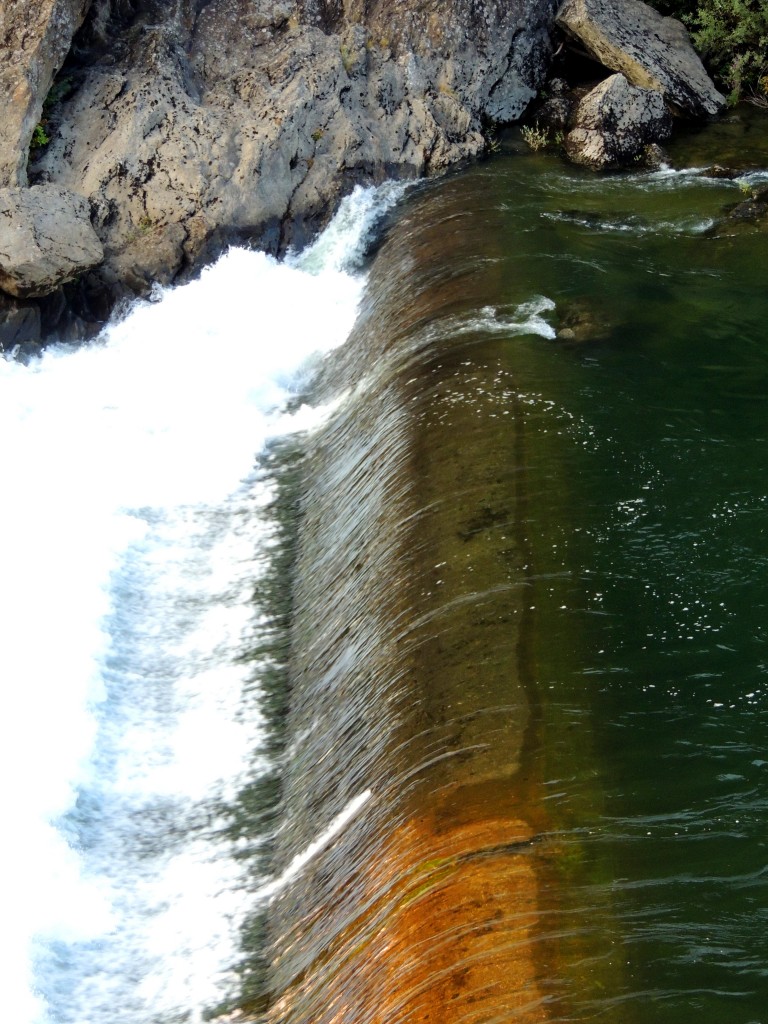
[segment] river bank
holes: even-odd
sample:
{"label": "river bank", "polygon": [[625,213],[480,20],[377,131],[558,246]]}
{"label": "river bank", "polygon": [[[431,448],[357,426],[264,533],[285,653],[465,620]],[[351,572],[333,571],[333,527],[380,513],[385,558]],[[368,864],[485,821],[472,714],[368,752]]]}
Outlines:
{"label": "river bank", "polygon": [[[647,161],[681,116],[705,119],[716,115],[725,102],[707,76],[681,25],[635,0],[555,2],[532,0],[474,5],[462,0],[442,0],[438,7],[390,0],[342,10],[328,3],[179,0],[170,5],[148,0],[47,0],[30,19],[23,0],[16,0],[3,15],[7,54],[1,83],[7,96],[0,131],[0,344],[6,352],[51,338],[74,341],[97,334],[117,307],[151,295],[153,288],[190,279],[231,244],[245,244],[276,255],[302,247],[323,227],[355,184],[435,176],[493,151],[499,129],[520,119],[554,74],[575,91],[558,104],[568,158],[602,169]],[[592,56],[586,84],[571,55],[587,51]]]}

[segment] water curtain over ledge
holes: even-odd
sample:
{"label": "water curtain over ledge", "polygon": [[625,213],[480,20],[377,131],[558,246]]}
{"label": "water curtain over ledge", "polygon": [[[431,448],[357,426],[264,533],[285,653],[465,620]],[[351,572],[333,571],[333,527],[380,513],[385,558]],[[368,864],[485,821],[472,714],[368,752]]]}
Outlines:
{"label": "water curtain over ledge", "polygon": [[[319,834],[332,817],[353,809],[343,830],[271,902],[272,955],[270,1023],[490,1020],[512,1012],[518,1021],[549,1021],[548,1002],[562,998],[551,915],[567,930],[559,903],[564,859],[544,785],[542,739],[543,713],[534,660],[536,586],[527,491],[526,415],[515,367],[520,354],[498,344],[498,335],[552,335],[543,314],[552,303],[536,297],[499,321],[488,306],[496,274],[476,271],[471,227],[445,192],[402,213],[373,265],[362,316],[349,343],[325,365],[318,388],[323,400],[343,395],[339,409],[308,448],[296,581],[288,752],[280,865]],[[456,244],[449,263],[439,261],[447,224]]]}

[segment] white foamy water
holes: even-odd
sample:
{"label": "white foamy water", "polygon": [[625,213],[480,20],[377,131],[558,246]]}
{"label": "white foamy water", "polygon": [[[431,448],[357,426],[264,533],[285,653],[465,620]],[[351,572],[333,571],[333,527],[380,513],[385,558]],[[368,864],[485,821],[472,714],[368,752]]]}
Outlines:
{"label": "white foamy water", "polygon": [[545,296],[538,295],[523,304],[501,307],[485,306],[468,316],[454,315],[432,320],[415,336],[418,347],[440,343],[444,338],[480,334],[500,334],[510,337],[522,335],[537,335],[549,339],[555,338],[556,332],[545,316],[556,309],[554,301]]}
{"label": "white foamy water", "polygon": [[281,874],[267,882],[259,889],[256,895],[259,900],[271,899],[289,885],[317,855],[329,845],[333,840],[360,811],[373,795],[369,788],[354,797],[330,823],[305,849],[295,855]]}
{"label": "white foamy water", "polygon": [[231,987],[239,928],[249,908],[233,843],[216,839],[215,800],[227,798],[266,767],[260,749],[265,728],[258,702],[258,670],[237,657],[257,641],[262,617],[250,598],[274,533],[264,512],[273,485],[254,474],[254,458],[273,435],[310,427],[323,411],[302,409],[288,417],[285,405],[306,377],[308,361],[344,341],[354,319],[363,279],[354,269],[375,219],[400,193],[391,188],[353,194],[320,240],[302,256],[280,263],[254,251],[232,250],[192,284],[164,292],[155,303],[141,305],[93,344],[76,350],[54,347],[27,367],[0,359],[0,567],[0,668],[3,684],[0,749],[2,788],[2,947],[4,1011],[13,1024],[157,1024],[180,1014],[194,1022]]}

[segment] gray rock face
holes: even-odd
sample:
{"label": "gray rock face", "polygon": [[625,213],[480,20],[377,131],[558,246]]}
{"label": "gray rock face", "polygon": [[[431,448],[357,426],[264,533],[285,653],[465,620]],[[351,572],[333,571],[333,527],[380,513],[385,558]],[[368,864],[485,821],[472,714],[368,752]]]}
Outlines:
{"label": "gray rock face", "polygon": [[355,183],[435,173],[484,149],[482,125],[486,118],[509,120],[520,116],[546,74],[554,12],[552,0],[353,0],[343,6],[329,0],[165,0],[95,0],[77,43],[80,66],[74,73],[77,87],[52,116],[51,144],[34,160],[34,177],[89,196],[107,258],[91,283],[112,293],[145,292],[155,279],[166,283],[193,269],[230,242],[254,242],[273,252],[302,243],[331,216],[340,195]]}
{"label": "gray rock face", "polygon": [[59,286],[99,263],[103,257],[102,246],[90,223],[88,205],[82,197],[55,186],[36,186],[28,189],[14,188],[0,189],[0,289],[18,298],[37,298],[51,293]]}
{"label": "gray rock face", "polygon": [[555,132],[564,132],[569,126],[576,104],[573,98],[569,96],[549,96],[538,109],[536,118],[537,124],[542,125],[548,130]]}
{"label": "gray rock face", "polygon": [[[358,182],[432,174],[484,150],[483,122],[518,119],[547,75],[557,0],[149,0],[1,0],[0,41],[6,60],[0,67],[0,185],[23,184],[29,141],[53,75],[66,55],[71,92],[46,112],[51,143],[32,155],[31,180],[87,197],[93,225],[104,247],[104,260],[80,279],[78,316],[90,323],[104,318],[115,299],[183,278],[229,243],[248,242],[274,252],[302,244],[331,217],[340,196]],[[631,47],[681,50],[679,25],[663,18],[664,32],[653,22],[639,21],[635,0],[566,0],[559,17],[568,31],[581,31],[582,10],[605,9],[600,29],[592,31],[598,58],[610,64],[614,36],[625,37],[632,22],[635,42],[624,43],[635,84],[649,85],[651,72]],[[683,109],[712,112],[723,99],[699,84],[699,71],[666,55],[665,76],[654,70],[656,87]],[[569,113],[565,101],[557,109],[563,125]],[[596,131],[585,122],[573,130]]]}
{"label": "gray rock face", "polygon": [[691,116],[701,118],[713,116],[725,106],[725,99],[715,88],[694,50],[685,27],[674,18],[664,17],[640,0],[565,0],[557,15],[557,24],[568,34],[578,39],[592,56],[610,70],[622,73],[632,85],[660,91],[669,103]]}
{"label": "gray rock face", "polygon": [[578,105],[572,121],[572,127],[565,139],[565,149],[570,159],[577,163],[599,170],[617,169],[642,158],[645,148],[671,135],[672,118],[659,91],[632,86],[623,75],[617,74],[608,78],[585,96]]}
{"label": "gray rock face", "polygon": [[70,48],[75,31],[81,24],[90,0],[3,0],[0,10],[0,187],[26,185],[26,167],[31,137],[42,113],[43,103],[53,80]]}
{"label": "gray rock face", "polygon": [[0,292],[0,352],[10,352],[19,347],[30,344],[34,345],[39,342],[41,331],[41,316],[39,308],[31,304],[22,304]]}

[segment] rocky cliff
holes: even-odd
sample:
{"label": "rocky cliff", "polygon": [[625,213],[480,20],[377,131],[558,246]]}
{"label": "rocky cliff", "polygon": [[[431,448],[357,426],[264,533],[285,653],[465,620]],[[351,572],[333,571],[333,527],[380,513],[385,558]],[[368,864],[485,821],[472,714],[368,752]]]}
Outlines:
{"label": "rocky cliff", "polygon": [[4,0],[0,20],[0,350],[31,343],[46,335],[81,337],[98,330],[118,300],[148,293],[153,284],[181,280],[231,242],[251,244],[276,253],[305,242],[332,214],[341,195],[355,183],[435,173],[484,151],[489,128],[519,119],[547,77],[554,46],[573,46],[603,66],[603,80],[577,102],[549,89],[569,158],[597,169],[614,169],[644,160],[670,132],[672,116],[710,117],[723,106],[680,23],[656,13],[640,0],[565,0],[558,11],[558,0]]}
{"label": "rocky cliff", "polygon": [[[120,296],[146,293],[154,281],[169,282],[185,275],[229,242],[249,242],[275,252],[301,243],[330,216],[340,195],[354,183],[433,173],[482,151],[488,123],[514,120],[522,113],[546,75],[556,3],[545,0],[249,0],[7,0],[0,22],[0,45],[11,56],[0,78],[0,191],[25,186],[30,145],[29,180],[71,193],[73,210],[79,197],[88,199],[92,223],[104,249],[104,261],[68,286],[68,300],[83,321],[99,321]],[[63,303],[50,299],[42,318],[54,322]]]}

